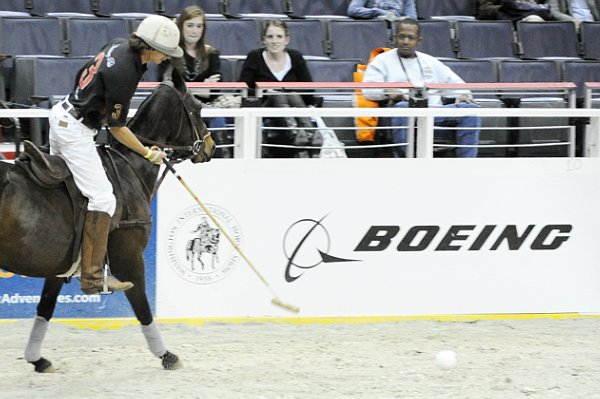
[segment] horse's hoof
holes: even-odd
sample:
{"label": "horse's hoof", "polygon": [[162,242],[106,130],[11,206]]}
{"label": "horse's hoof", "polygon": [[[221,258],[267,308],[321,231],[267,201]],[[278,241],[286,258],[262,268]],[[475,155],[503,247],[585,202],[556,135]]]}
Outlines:
{"label": "horse's hoof", "polygon": [[56,372],[56,370],[52,365],[50,361],[42,357],[37,361],[33,362],[28,362],[34,365],[34,368],[35,372],[42,373],[52,373]]}
{"label": "horse's hoof", "polygon": [[164,369],[169,370],[173,370],[178,369],[183,367],[182,363],[179,359],[177,355],[171,353],[171,352],[167,351],[164,355],[160,357],[162,361],[162,365]]}

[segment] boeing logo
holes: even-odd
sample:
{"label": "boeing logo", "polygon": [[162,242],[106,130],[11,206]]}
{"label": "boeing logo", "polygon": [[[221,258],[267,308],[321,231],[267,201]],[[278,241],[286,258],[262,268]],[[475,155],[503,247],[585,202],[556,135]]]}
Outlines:
{"label": "boeing logo", "polygon": [[[369,225],[361,238],[351,244],[354,252],[369,253],[387,251],[405,252],[442,251],[522,251],[526,250],[537,251],[549,251],[559,249],[570,237],[573,226],[569,224],[550,224],[538,226],[533,224],[522,226],[512,224],[502,225],[487,224],[482,226],[465,224],[444,227],[437,225],[416,225],[405,228],[395,225]],[[308,219],[298,220],[287,229],[283,239],[284,253],[288,260],[285,271],[286,282],[294,282],[307,270],[312,269],[324,263],[354,262],[359,259],[343,258],[330,254],[331,238],[323,223],[327,215],[318,220]],[[300,273],[295,269],[301,269]]]}
{"label": "boeing logo", "polygon": [[304,270],[312,269],[323,263],[352,262],[358,260],[341,258],[329,254],[331,243],[330,235],[322,223],[327,215],[318,220],[310,219],[302,219],[292,224],[287,230],[283,238],[284,253],[288,260],[285,272],[285,278],[287,282],[292,282],[299,278],[303,273],[292,275],[292,268]]}

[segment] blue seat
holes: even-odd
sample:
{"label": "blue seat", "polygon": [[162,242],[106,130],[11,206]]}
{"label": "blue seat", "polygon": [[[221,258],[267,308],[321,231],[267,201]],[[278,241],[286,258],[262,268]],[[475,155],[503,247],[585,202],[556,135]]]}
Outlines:
{"label": "blue seat", "polygon": [[237,77],[235,69],[235,59],[230,58],[225,56],[226,57],[220,57],[221,75],[221,81],[230,82],[237,81]]}
{"label": "blue seat", "polygon": [[[38,56],[17,56],[14,61],[14,73],[15,77],[14,84],[11,94],[11,101],[21,104],[35,104],[41,107],[49,107],[57,101],[72,91],[74,86],[76,74],[91,57]],[[42,144],[47,142],[48,127],[47,118],[37,119],[30,119],[24,129],[24,134],[37,144]],[[43,101],[33,100],[33,96],[48,99]]]}
{"label": "blue seat", "polygon": [[[450,22],[445,20],[429,20],[425,21],[420,21],[420,29],[423,39],[416,50],[438,58],[456,58],[455,47],[452,35],[452,27]],[[397,32],[398,21],[393,22],[393,32]]]}
{"label": "blue seat", "polygon": [[16,56],[14,62],[14,73],[15,79],[12,94],[13,101],[20,103],[30,103],[30,96],[37,96],[48,97],[51,99],[56,99],[64,96],[73,90],[76,75],[83,65],[92,58],[91,56],[83,57],[47,56]]}
{"label": "blue seat", "polygon": [[361,21],[332,19],[327,21],[328,39],[330,50],[329,54],[331,58],[338,58],[347,59],[352,58],[361,59],[363,63],[368,61],[372,49],[379,47],[386,47],[390,46],[390,37],[385,22],[377,20],[367,20]]}
{"label": "blue seat", "polygon": [[497,73],[496,64],[490,60],[460,60],[445,60],[442,62],[449,67],[466,82],[471,83],[493,83],[497,82]]}
{"label": "blue seat", "polygon": [[353,74],[356,70],[356,64],[363,62],[358,59],[308,59],[306,61],[314,82],[353,82]]}
{"label": "blue seat", "polygon": [[582,52],[582,57],[586,59],[600,59],[600,22],[583,22],[580,26],[580,37]]}
{"label": "blue seat", "polygon": [[[501,60],[499,64],[499,82],[561,82],[559,63],[549,60]],[[511,118],[513,127],[523,126],[523,129],[513,132],[511,142],[522,144],[548,144],[564,142],[568,139],[568,129],[551,129],[543,130],[526,128],[532,126],[538,127],[545,126],[560,126],[568,124],[568,118],[550,117],[541,119],[534,117],[525,117],[521,118]],[[510,95],[510,97],[522,99],[518,107],[522,108],[565,108],[567,105],[562,97],[551,97],[547,94]],[[518,148],[514,154],[520,156],[567,156],[567,146],[555,146],[553,147],[530,147]]]}
{"label": "blue seat", "polygon": [[348,0],[335,0],[319,1],[297,0],[287,0],[289,6],[286,13],[299,17],[313,17],[317,16],[321,17],[332,16],[338,18],[350,18],[347,16]]}
{"label": "blue seat", "polygon": [[563,74],[562,72],[563,81],[576,83],[577,87],[577,97],[584,97],[585,91],[585,82],[600,82],[600,61],[586,60],[567,60],[562,63]]}
{"label": "blue seat", "polygon": [[290,36],[290,40],[289,47],[296,49],[303,53],[306,56],[327,56],[325,49],[325,39],[326,37],[325,30],[321,21],[314,19],[291,19],[286,21]]}
{"label": "blue seat", "polygon": [[477,11],[477,5],[475,0],[416,0],[417,15],[419,19],[428,19],[434,17],[443,17],[448,16],[457,17],[457,16],[465,18],[474,19]]}
{"label": "blue seat", "polygon": [[31,2],[33,6],[31,13],[38,16],[63,16],[79,14],[93,16],[90,0],[35,0]]}
{"label": "blue seat", "polygon": [[498,73],[499,82],[556,82],[561,81],[559,71],[558,65],[556,62],[549,60],[503,60],[498,63],[499,68]]}
{"label": "blue seat", "polygon": [[279,18],[286,18],[285,10],[285,5],[283,0],[227,0],[225,3],[225,10],[224,14],[236,17],[252,17],[256,14],[271,14],[275,15]]}
{"label": "blue seat", "polygon": [[[63,55],[63,37],[59,18],[49,17],[40,18],[36,17],[2,17],[0,20],[0,54],[8,54],[14,57],[18,55]],[[11,90],[11,81],[9,78],[11,75],[13,62],[10,58],[2,62],[4,71],[6,90]]]}
{"label": "blue seat", "polygon": [[33,5],[31,1],[17,0],[4,0],[0,2],[0,11],[6,11],[25,14],[30,14]]}
{"label": "blue seat", "polygon": [[224,1],[220,0],[161,0],[159,7],[159,11],[169,16],[174,16],[180,14],[181,10],[186,7],[192,5],[197,5],[201,7],[206,14],[210,14],[211,18],[217,15],[221,15],[225,12]]}
{"label": "blue seat", "polygon": [[553,21],[537,22],[517,21],[517,41],[520,47],[521,58],[525,59],[548,58],[579,58],[578,41],[575,26],[571,21]]}
{"label": "blue seat", "polygon": [[458,58],[472,59],[475,58],[515,58],[515,47],[513,25],[511,21],[505,20],[500,20],[496,21],[457,21],[455,25],[455,32],[458,52],[457,53]]}
{"label": "blue seat", "polygon": [[207,19],[207,28],[206,38],[207,42],[218,49],[222,55],[245,55],[251,50],[261,46],[259,27],[257,21],[253,19]]}
{"label": "blue seat", "polygon": [[126,19],[121,18],[66,18],[64,19],[68,49],[68,54],[72,56],[93,55],[97,54],[101,47],[113,38],[120,37],[126,38],[129,33]]}
{"label": "blue seat", "polygon": [[121,0],[91,0],[92,10],[97,16],[134,16],[137,14],[153,14],[157,13],[160,7],[159,0],[129,0],[125,1]]}
{"label": "blue seat", "polygon": [[[448,66],[467,83],[493,83],[497,82],[497,70],[496,63],[491,60],[477,59],[479,60],[448,60],[442,61]],[[507,126],[507,118],[503,117],[486,117],[482,119],[482,126],[487,129],[481,129],[479,143],[482,145],[491,145],[506,144],[508,135],[505,129],[502,129]],[[479,94],[475,91],[473,95],[475,99],[482,107],[489,108],[499,108],[503,106],[495,94]],[[478,157],[502,157],[506,156],[507,152],[506,148],[498,147],[481,147],[478,152]]]}

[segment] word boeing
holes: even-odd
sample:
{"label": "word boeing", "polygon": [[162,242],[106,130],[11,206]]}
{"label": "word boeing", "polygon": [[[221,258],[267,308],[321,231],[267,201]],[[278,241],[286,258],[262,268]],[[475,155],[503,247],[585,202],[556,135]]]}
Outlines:
{"label": "word boeing", "polygon": [[[476,225],[452,225],[440,235],[443,227],[436,225],[419,225],[410,227],[398,243],[396,251],[423,251],[429,248],[436,237],[441,237],[436,246],[432,246],[434,251],[457,251],[463,249],[471,251],[478,251],[483,249],[498,250],[504,242],[509,250],[519,250],[530,236],[533,237],[528,247],[532,250],[555,250],[570,238],[569,234],[573,228],[571,224],[551,224],[542,226],[530,225],[520,228],[516,225],[485,225],[481,228]],[[401,230],[400,226],[390,225],[376,225],[370,227],[354,251],[382,251],[388,248]]]}

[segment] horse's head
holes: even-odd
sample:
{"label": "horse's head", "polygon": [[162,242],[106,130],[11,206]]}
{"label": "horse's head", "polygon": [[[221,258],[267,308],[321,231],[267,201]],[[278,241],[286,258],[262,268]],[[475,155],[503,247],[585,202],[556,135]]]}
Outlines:
{"label": "horse's head", "polygon": [[194,163],[210,161],[215,151],[215,144],[210,133],[201,118],[201,104],[194,97],[188,89],[182,77],[174,71],[165,75],[165,80],[143,101],[135,115],[128,124],[130,128],[140,139],[144,144],[155,145],[171,151],[169,157],[173,159],[189,159]]}

